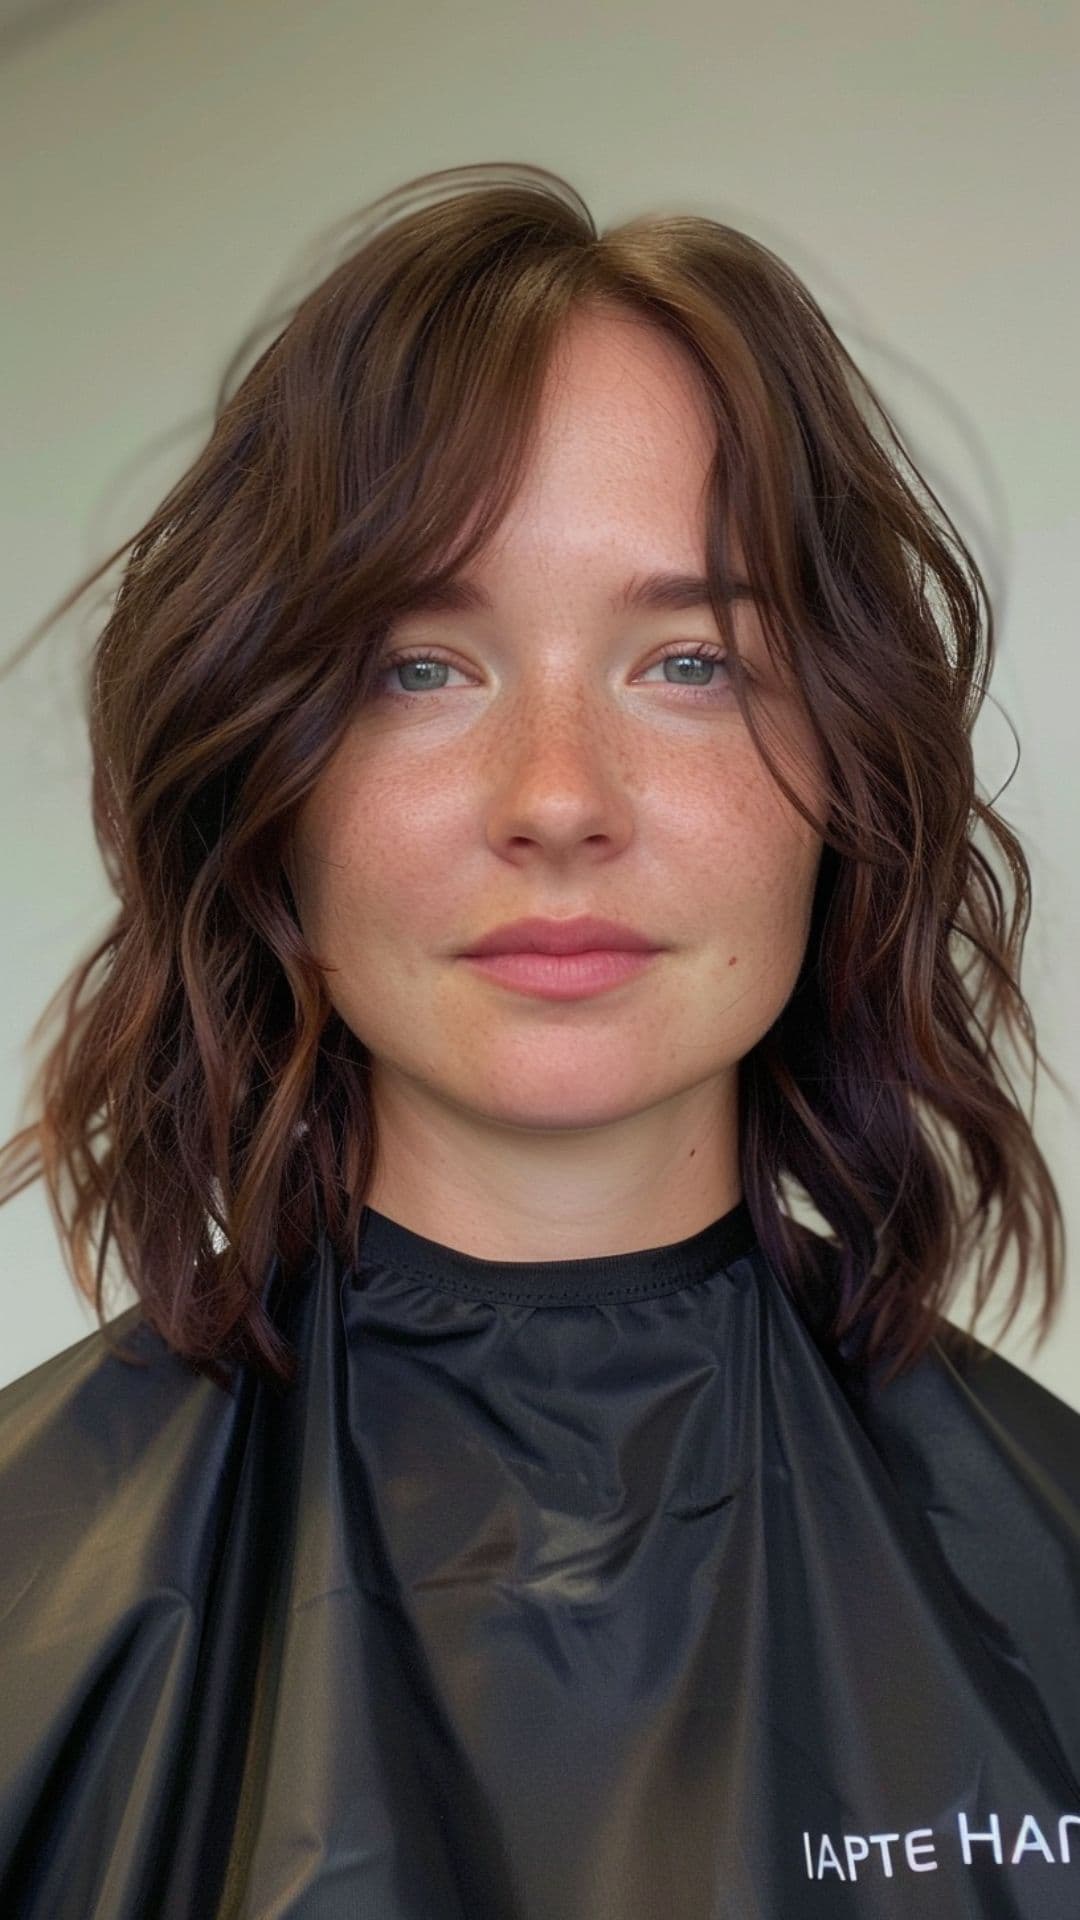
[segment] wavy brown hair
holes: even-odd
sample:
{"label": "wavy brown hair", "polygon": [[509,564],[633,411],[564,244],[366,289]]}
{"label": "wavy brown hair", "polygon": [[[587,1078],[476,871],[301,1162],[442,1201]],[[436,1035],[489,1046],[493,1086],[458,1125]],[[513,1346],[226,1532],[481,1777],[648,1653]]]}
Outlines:
{"label": "wavy brown hair", "polygon": [[[1042,1063],[1018,972],[1030,911],[1030,872],[1016,835],[977,793],[971,737],[993,662],[993,611],[977,564],[818,304],[776,253],[738,229],[681,213],[639,216],[601,233],[573,187],[541,167],[486,165],[424,175],[350,220],[337,258],[240,378],[263,333],[258,325],[225,369],[206,445],[143,526],[50,612],[28,645],[131,548],[88,674],[95,834],[119,905],[105,936],[71,973],[40,1018],[59,1027],[28,1092],[35,1114],[0,1150],[0,1202],[42,1175],[74,1280],[106,1323],[102,1277],[110,1235],[147,1320],[171,1349],[224,1385],[234,1361],[288,1384],[297,1360],[268,1313],[264,1286],[273,1262],[287,1283],[324,1231],[350,1261],[375,1157],[366,1050],[331,1007],[320,963],[304,942],[283,862],[295,814],[373,686],[388,631],[415,591],[457,573],[500,522],[528,454],[544,374],[567,317],[587,305],[630,310],[678,342],[703,376],[715,434],[705,559],[742,717],[784,794],[812,820],[769,753],[738,658],[727,592],[727,529],[734,520],[772,661],[795,682],[825,756],[830,802],[806,956],[788,1004],[739,1067],[742,1187],[764,1252],[793,1298],[809,1308],[830,1246],[829,1345],[899,1375],[934,1340],[969,1254],[978,1257],[972,1327],[1014,1242],[1019,1257],[1007,1326],[1037,1276],[1045,1340],[1062,1290],[1064,1219],[1054,1183],[996,1050],[1006,1035]],[[781,1204],[792,1185],[808,1195],[833,1237],[807,1236]],[[982,829],[1001,858],[1011,899],[975,836]]]}

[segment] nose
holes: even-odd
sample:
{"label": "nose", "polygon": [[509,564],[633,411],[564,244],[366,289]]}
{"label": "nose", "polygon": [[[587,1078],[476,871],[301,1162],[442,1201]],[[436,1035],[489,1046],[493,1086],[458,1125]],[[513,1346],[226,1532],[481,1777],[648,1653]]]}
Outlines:
{"label": "nose", "polygon": [[503,733],[495,747],[486,807],[488,841],[502,851],[526,841],[562,855],[587,842],[613,851],[624,845],[633,832],[633,778],[628,752],[612,717],[601,713],[583,690],[562,689],[530,694],[514,717],[504,723]]}

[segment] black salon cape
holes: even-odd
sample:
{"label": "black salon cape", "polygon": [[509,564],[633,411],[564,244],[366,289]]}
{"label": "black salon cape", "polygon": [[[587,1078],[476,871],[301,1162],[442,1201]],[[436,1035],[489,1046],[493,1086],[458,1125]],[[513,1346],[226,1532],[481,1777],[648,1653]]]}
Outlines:
{"label": "black salon cape", "polygon": [[229,1393],[176,1359],[130,1307],[111,1327],[153,1366],[125,1367],[97,1331],[0,1391],[0,1915],[3,1920],[760,1920],[1075,1919],[1080,1915],[1080,1414],[986,1346],[962,1365],[941,1335],[919,1368],[882,1391],[844,1377],[764,1260],[743,1202],[693,1238],[629,1255],[534,1263],[483,1261],[424,1238],[368,1207],[354,1262],[339,1267],[324,1236],[302,1279],[265,1296],[300,1357],[298,1384],[282,1397],[247,1372]]}

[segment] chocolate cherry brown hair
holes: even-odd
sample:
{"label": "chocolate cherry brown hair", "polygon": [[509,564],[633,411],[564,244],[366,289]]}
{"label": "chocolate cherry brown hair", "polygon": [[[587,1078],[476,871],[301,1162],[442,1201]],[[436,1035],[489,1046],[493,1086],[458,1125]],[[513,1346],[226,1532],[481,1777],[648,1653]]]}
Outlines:
{"label": "chocolate cherry brown hair", "polygon": [[31,641],[128,550],[119,588],[93,652],[89,682],[94,827],[118,905],[106,935],[72,972],[34,1029],[57,1028],[27,1096],[29,1118],[0,1152],[0,1200],[42,1176],[74,1278],[105,1326],[104,1263],[111,1242],[151,1324],[174,1351],[224,1383],[234,1362],[288,1383],[295,1363],[263,1304],[270,1262],[295,1273],[322,1230],[348,1260],[375,1160],[366,1050],[333,1009],[320,963],[303,939],[285,865],[293,821],[375,681],[393,622],[460,573],[500,523],[528,455],[545,370],[571,316],[595,308],[641,317],[681,347],[702,378],[715,442],[707,521],[707,575],[741,717],[787,799],[811,819],[776,762],[736,645],[731,602],[748,589],[760,612],[769,655],[806,710],[827,772],[829,803],[805,961],[783,1012],[738,1067],[742,1186],[763,1251],[795,1301],[811,1303],[823,1241],[799,1230],[782,1201],[800,1188],[827,1223],[836,1248],[827,1341],[900,1374],[923,1355],[969,1261],[975,1260],[972,1326],[1015,1248],[1008,1325],[1037,1280],[1044,1340],[1061,1294],[1063,1224],[1059,1196],[1000,1058],[1007,1039],[1042,1063],[1018,975],[1030,910],[1030,874],[1017,836],[977,793],[971,735],[993,664],[993,610],[976,563],[817,303],[784,261],[749,235],[701,216],[641,215],[600,234],[574,189],[544,169],[490,165],[424,176],[365,210],[334,264],[249,367],[258,331],[227,369],[206,446],[145,524],[59,604]]}

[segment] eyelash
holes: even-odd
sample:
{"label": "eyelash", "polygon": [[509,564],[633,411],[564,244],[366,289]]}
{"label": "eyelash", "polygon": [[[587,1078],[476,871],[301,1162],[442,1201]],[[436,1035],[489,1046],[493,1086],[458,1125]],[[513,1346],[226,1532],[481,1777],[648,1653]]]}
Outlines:
{"label": "eyelash", "polygon": [[[707,642],[692,646],[680,645],[674,647],[652,662],[650,668],[660,666],[668,658],[704,660],[726,666],[727,653]],[[401,651],[388,657],[382,662],[381,680],[385,680],[394,669],[404,664],[416,661],[432,661],[446,665],[457,671],[462,671],[436,649],[428,647]],[[663,683],[698,699],[713,700],[726,690],[730,682],[724,680],[718,687],[687,686],[680,688],[673,682]],[[401,703],[412,702],[425,697],[426,690],[396,690],[386,692],[386,697]],[[438,692],[449,690],[436,687],[430,691]]]}

